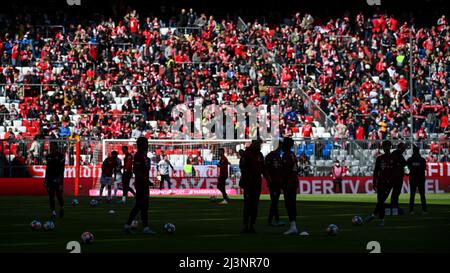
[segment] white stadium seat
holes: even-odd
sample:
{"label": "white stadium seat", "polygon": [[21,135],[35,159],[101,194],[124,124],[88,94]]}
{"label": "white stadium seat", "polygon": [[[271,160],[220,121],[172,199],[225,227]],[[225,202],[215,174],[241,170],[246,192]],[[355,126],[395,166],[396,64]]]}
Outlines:
{"label": "white stadium seat", "polygon": [[15,120],[14,119],[13,124],[14,127],[18,127],[22,126],[22,120]]}

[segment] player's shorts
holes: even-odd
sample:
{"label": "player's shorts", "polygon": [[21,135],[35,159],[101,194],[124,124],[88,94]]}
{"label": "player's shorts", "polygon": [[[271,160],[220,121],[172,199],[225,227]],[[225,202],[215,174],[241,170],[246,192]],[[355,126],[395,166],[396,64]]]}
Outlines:
{"label": "player's shorts", "polygon": [[63,185],[62,181],[56,180],[52,181],[45,181],[45,186],[48,192],[51,193],[59,191],[59,192],[63,192]]}
{"label": "player's shorts", "polygon": [[114,184],[117,184],[122,183],[122,175],[121,174],[117,174],[115,180],[114,179]]}
{"label": "player's shorts", "polygon": [[112,185],[113,179],[112,177],[108,177],[102,176],[100,180],[101,185]]}

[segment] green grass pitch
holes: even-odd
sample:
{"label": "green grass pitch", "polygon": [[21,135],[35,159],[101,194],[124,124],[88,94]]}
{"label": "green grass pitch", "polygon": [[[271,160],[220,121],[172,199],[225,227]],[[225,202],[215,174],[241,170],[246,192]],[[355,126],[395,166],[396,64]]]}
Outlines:
{"label": "green grass pitch", "polygon": [[[386,226],[379,227],[376,220],[361,226],[353,226],[351,220],[354,215],[366,216],[374,208],[376,195],[344,195],[298,195],[297,202],[299,231],[306,230],[311,236],[289,236],[281,235],[288,227],[272,227],[265,224],[269,206],[268,196],[262,196],[256,228],[258,234],[240,234],[243,202],[241,197],[235,197],[227,207],[210,202],[208,198],[168,198],[150,197],[150,226],[159,233],[151,236],[142,234],[142,228],[132,235],[124,234],[122,230],[124,223],[133,204],[133,198],[126,205],[101,203],[95,208],[88,207],[90,198],[84,197],[79,198],[80,205],[74,207],[70,205],[71,197],[66,197],[66,217],[55,220],[55,231],[33,231],[30,226],[32,220],[46,221],[49,217],[47,197],[0,197],[0,216],[2,220],[0,227],[0,252],[58,252],[67,253],[66,244],[70,241],[80,241],[81,232],[90,231],[95,235],[95,242],[90,245],[82,245],[81,251],[85,253],[102,252],[237,252],[352,252],[367,253],[366,246],[369,241],[378,241],[381,245],[381,252],[450,252],[450,194],[428,194],[429,214],[423,215],[416,200],[416,215],[386,216]],[[324,230],[330,224],[335,224],[340,228],[338,236],[328,236]],[[174,234],[165,234],[162,226],[169,222],[175,224],[177,229]],[[283,201],[280,201],[280,212],[283,221],[287,219]],[[406,209],[408,194],[401,194],[401,207]],[[108,214],[110,209],[115,210],[115,214]]]}

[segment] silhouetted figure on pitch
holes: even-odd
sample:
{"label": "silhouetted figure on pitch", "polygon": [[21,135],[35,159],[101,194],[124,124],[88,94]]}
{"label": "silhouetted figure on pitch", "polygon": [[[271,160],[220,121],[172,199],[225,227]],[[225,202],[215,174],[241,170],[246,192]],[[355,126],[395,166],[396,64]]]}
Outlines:
{"label": "silhouetted figure on pitch", "polygon": [[242,229],[242,233],[256,233],[254,227],[256,220],[259,200],[261,192],[262,177],[263,175],[270,184],[270,178],[267,174],[264,164],[264,157],[260,150],[261,149],[262,140],[254,140],[248,148],[244,152],[240,160],[241,178],[239,185],[244,191],[244,211],[243,220],[244,228]]}
{"label": "silhouetted figure on pitch", "polygon": [[144,137],[139,137],[137,140],[137,151],[134,156],[133,165],[133,170],[135,177],[135,182],[134,184],[136,193],[135,198],[135,205],[131,211],[128,219],[124,229],[126,233],[131,233],[131,226],[132,222],[140,211],[141,217],[142,223],[144,230],[144,234],[155,234],[155,232],[149,228],[148,223],[149,195],[149,187],[154,184],[151,183],[149,178],[150,172],[150,168],[151,162],[147,155],[148,151],[148,140]]}
{"label": "silhouetted figure on pitch", "polygon": [[124,161],[123,168],[122,183],[123,193],[122,202],[125,204],[128,196],[128,192],[130,192],[134,195],[135,195],[135,191],[130,187],[130,183],[133,173],[133,156],[129,151],[128,146],[122,146],[122,151],[124,155]]}
{"label": "silhouetted figure on pitch", "polygon": [[64,155],[58,151],[58,144],[55,142],[50,142],[50,153],[46,157],[45,187],[46,187],[49,197],[50,208],[52,213],[52,218],[56,218],[55,203],[55,194],[57,199],[60,206],[60,217],[62,218],[64,215],[64,201],[63,197],[64,181],[65,159]]}
{"label": "silhouetted figure on pitch", "polygon": [[380,226],[384,226],[385,206],[385,202],[389,195],[391,191],[393,186],[392,182],[392,178],[395,166],[393,157],[390,152],[391,147],[391,143],[388,139],[382,142],[383,154],[377,157],[374,170],[373,177],[373,188],[377,194],[377,203],[375,208],[372,214],[367,217],[366,220],[368,222],[374,219],[377,214],[380,221]]}
{"label": "silhouetted figure on pitch", "polygon": [[274,226],[281,226],[286,224],[279,219],[279,211],[278,206],[281,193],[281,188],[282,181],[281,177],[282,167],[282,154],[281,149],[282,141],[279,146],[268,154],[265,159],[265,165],[269,176],[271,181],[267,184],[269,190],[271,202],[270,207],[268,219],[268,224]]}
{"label": "silhouetted figure on pitch", "polygon": [[403,155],[407,147],[405,143],[399,143],[397,149],[392,152],[392,156],[394,161],[394,167],[393,174],[392,178],[393,188],[391,196],[391,207],[392,215],[398,215],[399,196],[400,196],[403,184],[404,170],[407,164],[407,163]]}
{"label": "silhouetted figure on pitch", "polygon": [[407,164],[409,171],[410,196],[409,211],[410,214],[414,214],[414,202],[416,190],[418,188],[421,200],[422,209],[424,213],[427,213],[427,209],[425,193],[425,181],[426,161],[421,155],[418,147],[414,145],[413,150],[413,155],[407,160]]}
{"label": "silhouetted figure on pitch", "polygon": [[230,163],[225,155],[225,148],[221,148],[217,151],[219,151],[219,160],[218,165],[219,171],[219,175],[217,187],[220,192],[222,193],[223,199],[219,204],[227,205],[230,200],[226,192],[226,180],[228,179],[229,171],[229,167]]}

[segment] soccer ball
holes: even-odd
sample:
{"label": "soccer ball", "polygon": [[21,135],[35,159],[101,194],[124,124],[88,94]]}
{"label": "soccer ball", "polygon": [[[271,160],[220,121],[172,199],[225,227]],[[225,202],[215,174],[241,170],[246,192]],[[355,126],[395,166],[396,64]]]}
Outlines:
{"label": "soccer ball", "polygon": [[327,228],[326,230],[329,236],[330,235],[337,235],[338,231],[338,227],[334,224],[330,224]]}
{"label": "soccer ball", "polygon": [[86,244],[89,244],[93,242],[94,240],[94,235],[92,233],[88,232],[84,232],[83,234],[82,232],[81,238],[82,242]]}
{"label": "soccer ball", "polygon": [[211,196],[210,198],[210,202],[216,202],[217,201],[217,197],[215,196]]}
{"label": "soccer ball", "polygon": [[354,216],[352,219],[352,221],[353,225],[358,226],[363,224],[363,219],[359,216]]}
{"label": "soccer ball", "polygon": [[35,220],[31,222],[31,228],[34,230],[38,230],[42,228],[42,226],[41,222],[37,221],[39,220]]}
{"label": "soccer ball", "polygon": [[98,201],[96,199],[92,199],[90,202],[90,206],[92,207],[96,207],[98,205]]}
{"label": "soccer ball", "polygon": [[75,206],[79,205],[79,201],[77,199],[73,199],[72,201],[72,205]]}
{"label": "soccer ball", "polygon": [[170,223],[166,223],[164,226],[164,229],[166,233],[174,233],[176,229],[175,225]]}
{"label": "soccer ball", "polygon": [[131,229],[137,229],[139,225],[139,222],[137,220],[133,220],[131,224]]}
{"label": "soccer ball", "polygon": [[47,231],[51,231],[55,229],[55,225],[54,222],[50,221],[46,221],[43,225],[44,230]]}

